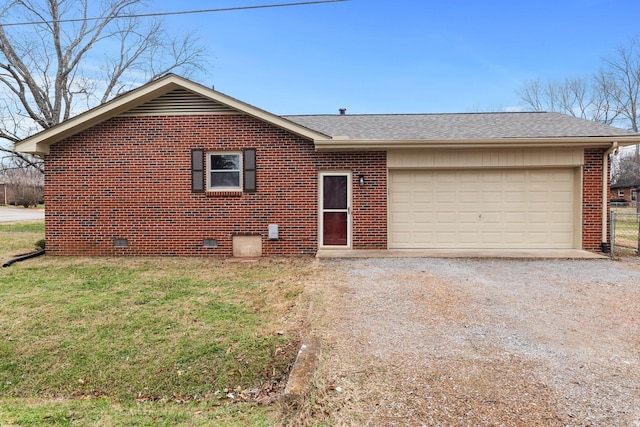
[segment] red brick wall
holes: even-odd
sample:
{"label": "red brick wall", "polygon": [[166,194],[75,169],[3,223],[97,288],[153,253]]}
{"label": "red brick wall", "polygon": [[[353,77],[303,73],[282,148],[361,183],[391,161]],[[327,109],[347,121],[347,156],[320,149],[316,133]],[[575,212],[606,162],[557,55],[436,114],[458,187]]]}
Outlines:
{"label": "red brick wall", "polygon": [[[264,255],[281,255],[315,254],[318,240],[318,172],[323,171],[351,171],[353,175],[353,222],[352,245],[354,249],[383,249],[387,247],[386,154],[381,152],[318,153],[311,142],[248,116],[232,115],[114,118],[52,146],[51,153],[46,159],[46,225],[47,253],[51,255],[136,255],[231,256],[233,234],[257,234],[262,236]],[[257,192],[236,194],[195,194],[191,192],[190,158],[193,148],[208,150],[228,150],[257,149]],[[585,149],[583,175],[583,249],[599,250],[601,246],[602,190],[602,149]],[[268,224],[279,224],[280,239],[273,241],[267,239]],[[125,249],[113,247],[113,239],[128,239],[129,247]],[[203,239],[217,239],[219,247],[203,248]],[[366,184],[360,188],[357,177],[365,174]]]}
{"label": "red brick wall", "polygon": [[[347,170],[353,172],[353,248],[358,249],[387,248],[386,154],[382,152],[350,153],[316,153],[312,142],[247,116],[231,115],[144,117],[114,118],[52,146],[51,153],[46,159],[46,227],[47,253],[51,255],[132,255],[231,256],[233,234],[260,234],[263,238],[263,255],[316,254],[318,239],[318,172],[324,170]],[[221,195],[191,193],[190,154],[193,148],[208,150],[228,150],[257,149],[257,192]],[[267,238],[269,224],[279,224],[279,240],[272,241]],[[129,247],[125,249],[113,247],[113,239],[128,239]],[[203,248],[203,239],[217,239],[218,248]],[[367,183],[361,189],[356,181],[359,174],[365,174]]]}
{"label": "red brick wall", "polygon": [[[603,167],[603,163],[604,149],[585,149],[584,154],[583,180],[582,219],[582,241],[583,249],[588,250],[600,250],[602,239],[602,213]],[[607,243],[609,240],[609,236],[607,236]]]}
{"label": "red brick wall", "polygon": [[626,192],[625,190],[625,195],[621,196],[618,196],[618,189],[609,189],[609,199],[616,199],[625,198],[626,200]]}

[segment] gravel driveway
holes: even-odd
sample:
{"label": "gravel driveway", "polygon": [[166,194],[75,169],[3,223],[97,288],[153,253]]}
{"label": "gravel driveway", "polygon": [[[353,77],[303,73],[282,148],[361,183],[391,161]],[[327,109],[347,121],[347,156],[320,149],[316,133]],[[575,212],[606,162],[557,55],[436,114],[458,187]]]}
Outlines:
{"label": "gravel driveway", "polygon": [[316,378],[315,404],[308,409],[311,419],[332,418],[335,425],[418,426],[640,426],[640,262],[635,259],[619,261],[420,259],[381,259],[321,260],[320,269],[329,276],[316,290],[320,303],[315,304],[313,325],[324,345]]}

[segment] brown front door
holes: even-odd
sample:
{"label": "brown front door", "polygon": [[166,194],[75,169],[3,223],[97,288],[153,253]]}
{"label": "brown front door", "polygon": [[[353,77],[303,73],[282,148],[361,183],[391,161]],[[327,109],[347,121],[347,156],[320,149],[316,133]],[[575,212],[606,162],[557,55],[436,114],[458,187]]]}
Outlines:
{"label": "brown front door", "polygon": [[350,247],[350,173],[345,173],[325,172],[321,174],[321,187],[320,191],[321,199],[321,246],[337,246]]}

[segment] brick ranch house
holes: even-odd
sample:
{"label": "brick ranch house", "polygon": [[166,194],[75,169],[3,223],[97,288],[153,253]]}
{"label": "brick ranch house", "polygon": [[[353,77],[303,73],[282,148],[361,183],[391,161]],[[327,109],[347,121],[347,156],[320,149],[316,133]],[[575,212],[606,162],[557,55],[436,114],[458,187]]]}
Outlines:
{"label": "brick ranch house", "polygon": [[160,255],[205,256],[314,254],[324,249],[533,248],[571,248],[598,251],[607,246],[609,156],[617,147],[640,143],[640,135],[556,113],[512,113],[278,116],[175,75],[168,75],[16,144],[16,150],[45,157],[46,242],[48,255]]}
{"label": "brick ranch house", "polygon": [[621,180],[610,185],[609,197],[611,202],[616,204],[625,206],[636,207],[637,203],[637,193],[640,188],[640,180],[634,179],[636,180]]}

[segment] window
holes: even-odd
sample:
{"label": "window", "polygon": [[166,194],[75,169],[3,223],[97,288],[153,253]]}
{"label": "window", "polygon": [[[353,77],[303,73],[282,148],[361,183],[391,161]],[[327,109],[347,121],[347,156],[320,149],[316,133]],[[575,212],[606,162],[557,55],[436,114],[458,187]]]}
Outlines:
{"label": "window", "polygon": [[619,189],[618,192],[618,197],[620,198],[624,198],[625,194],[624,189]]}
{"label": "window", "polygon": [[234,192],[244,191],[246,193],[255,193],[257,188],[256,183],[257,168],[256,163],[256,148],[249,148],[235,152],[218,151],[214,152],[206,152],[201,148],[191,150],[191,187],[193,193],[204,193],[205,191]]}
{"label": "window", "polygon": [[637,191],[635,190],[631,190],[631,199],[632,201],[636,201],[637,195]]}
{"label": "window", "polygon": [[207,189],[215,191],[242,191],[242,157],[241,153],[235,152],[213,152],[208,154],[207,159],[208,172]]}

